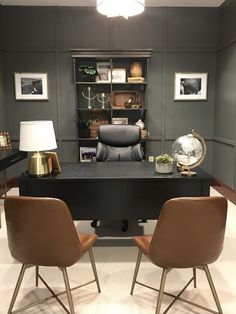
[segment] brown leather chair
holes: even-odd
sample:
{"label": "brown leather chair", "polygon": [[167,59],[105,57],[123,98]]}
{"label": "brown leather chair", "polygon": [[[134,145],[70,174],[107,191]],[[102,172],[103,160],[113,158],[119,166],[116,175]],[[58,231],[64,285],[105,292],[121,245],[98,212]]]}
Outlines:
{"label": "brown leather chair", "polygon": [[[23,264],[18,279],[8,311],[8,314],[13,312],[13,307],[16,300],[25,271],[28,267],[36,266],[36,286],[38,286],[38,278],[42,281],[52,294],[52,296],[30,304],[18,310],[23,310],[47,300],[54,296],[67,313],[75,314],[67,272],[67,267],[73,266],[88,250],[95,279],[87,283],[96,282],[99,293],[100,289],[94,258],[92,251],[92,246],[98,237],[93,234],[77,234],[68,206],[61,200],[53,198],[30,197],[16,196],[10,196],[5,199],[5,210],[8,240],[9,248],[12,256]],[[39,266],[57,266],[62,272],[65,284],[66,291],[55,294],[39,273]],[[60,300],[57,296],[66,293],[68,300],[70,312]],[[72,289],[79,288],[79,286]]]}
{"label": "brown leather chair", "polygon": [[[166,313],[170,308],[178,299],[208,311],[212,311],[198,304],[189,301],[179,297],[193,280],[196,288],[196,269],[198,268],[205,271],[217,308],[219,312],[213,312],[223,314],[222,309],[209,271],[208,264],[213,263],[219,256],[222,250],[223,246],[227,212],[227,200],[223,197],[217,196],[215,197],[192,197],[174,198],[166,202],[163,206],[153,235],[135,236],[134,241],[139,249],[131,290],[131,295],[133,294],[135,283],[144,285],[137,281],[137,277],[141,260],[142,254],[145,254],[153,264],[162,268],[162,276],[159,290],[152,288],[157,291],[159,291],[156,310],[156,314],[160,313],[162,299],[163,293],[175,298],[163,313]],[[167,273],[173,268],[193,268],[193,276],[177,296],[164,291]]]}

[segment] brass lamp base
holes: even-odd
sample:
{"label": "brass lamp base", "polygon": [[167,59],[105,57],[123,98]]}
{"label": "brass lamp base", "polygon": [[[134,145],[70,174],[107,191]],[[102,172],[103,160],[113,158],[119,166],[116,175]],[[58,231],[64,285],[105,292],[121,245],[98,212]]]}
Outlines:
{"label": "brass lamp base", "polygon": [[48,158],[45,153],[41,152],[36,152],[30,157],[29,161],[29,165],[28,174],[32,176],[39,177],[46,176],[50,174],[50,170],[48,160]]}

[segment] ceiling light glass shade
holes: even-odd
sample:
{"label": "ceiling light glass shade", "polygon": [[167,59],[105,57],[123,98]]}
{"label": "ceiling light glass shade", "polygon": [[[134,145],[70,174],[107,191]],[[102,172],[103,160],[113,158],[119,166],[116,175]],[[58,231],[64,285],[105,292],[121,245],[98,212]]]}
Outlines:
{"label": "ceiling light glass shade", "polygon": [[102,14],[107,16],[108,17],[115,17],[122,16],[126,18],[130,17],[131,16],[137,15],[143,12],[144,10],[145,4],[145,0],[97,0],[97,11]]}
{"label": "ceiling light glass shade", "polygon": [[24,121],[20,122],[20,141],[19,148],[21,151],[34,152],[44,151],[53,149],[57,148],[57,144],[56,142],[54,130],[53,123],[52,121],[42,120],[38,120],[40,121]]}

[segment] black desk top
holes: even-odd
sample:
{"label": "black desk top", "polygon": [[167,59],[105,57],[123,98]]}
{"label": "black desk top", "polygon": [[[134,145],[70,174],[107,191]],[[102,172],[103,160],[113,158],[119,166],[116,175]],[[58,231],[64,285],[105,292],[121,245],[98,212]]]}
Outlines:
{"label": "black desk top", "polygon": [[146,162],[89,162],[87,163],[66,163],[61,165],[62,172],[59,174],[53,174],[49,176],[36,178],[23,173],[18,179],[20,191],[20,195],[48,197],[56,197],[64,200],[69,206],[71,210],[73,219],[91,220],[96,219],[110,220],[131,219],[157,219],[160,210],[165,201],[173,197],[190,196],[209,196],[211,176],[202,170],[197,168],[197,175],[192,177],[186,177],[175,171],[171,174],[159,174],[155,172],[155,164]]}
{"label": "black desk top", "polygon": [[0,150],[0,171],[1,171],[9,167],[17,162],[26,158],[27,158],[27,153],[14,148],[6,150]]}
{"label": "black desk top", "polygon": [[[197,180],[201,179],[210,180],[212,177],[201,169],[199,168],[196,170],[198,175],[190,177],[183,177],[179,172],[175,171],[170,174],[160,174],[155,172],[155,163],[143,162],[99,162],[77,163],[65,163],[61,165],[62,172],[59,174],[53,174],[49,176],[37,178],[39,180],[68,180],[92,180],[90,179],[99,180],[107,180],[132,179],[139,180],[151,179],[156,180],[160,179],[164,180],[175,179],[179,180],[180,179],[186,178],[189,180]],[[30,177],[26,174],[22,174],[19,178],[20,181],[28,180],[35,180],[36,178]]]}

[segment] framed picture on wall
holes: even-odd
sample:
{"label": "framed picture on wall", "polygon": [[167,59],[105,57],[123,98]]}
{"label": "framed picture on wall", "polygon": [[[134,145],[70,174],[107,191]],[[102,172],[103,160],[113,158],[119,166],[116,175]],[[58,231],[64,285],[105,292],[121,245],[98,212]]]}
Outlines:
{"label": "framed picture on wall", "polygon": [[48,86],[47,73],[16,73],[14,74],[15,86],[15,99],[18,100],[48,100]]}
{"label": "framed picture on wall", "polygon": [[206,100],[207,98],[207,89],[208,73],[175,73],[174,99],[175,100]]}
{"label": "framed picture on wall", "polygon": [[12,148],[10,140],[9,132],[1,132],[0,130],[0,150],[12,149],[10,148]]}

